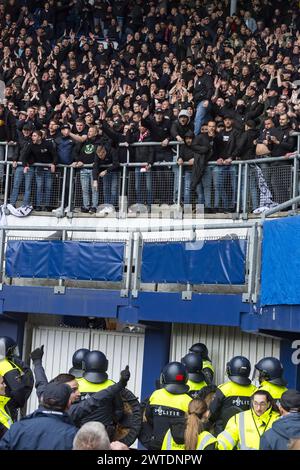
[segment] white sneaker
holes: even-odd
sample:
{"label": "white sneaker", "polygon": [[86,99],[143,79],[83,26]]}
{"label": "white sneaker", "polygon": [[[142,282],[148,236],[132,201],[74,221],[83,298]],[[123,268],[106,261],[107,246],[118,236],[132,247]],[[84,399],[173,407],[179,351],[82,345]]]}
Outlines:
{"label": "white sneaker", "polygon": [[113,212],[114,212],[114,208],[111,206],[106,206],[108,207],[104,207],[97,213],[101,215],[109,214]]}

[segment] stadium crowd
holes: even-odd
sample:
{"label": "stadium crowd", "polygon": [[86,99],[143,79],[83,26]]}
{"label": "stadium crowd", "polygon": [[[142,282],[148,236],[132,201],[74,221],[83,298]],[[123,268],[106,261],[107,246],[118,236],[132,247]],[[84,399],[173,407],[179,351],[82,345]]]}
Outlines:
{"label": "stadium crowd", "polygon": [[[300,117],[300,22],[298,2],[293,0],[239,0],[237,13],[230,17],[230,1],[205,0],[143,1],[139,0],[62,0],[58,1],[0,0],[0,78],[5,84],[4,100],[0,107],[0,142],[18,142],[17,146],[9,146],[8,159],[13,159],[14,177],[10,197],[11,205],[16,206],[21,186],[25,180],[23,206],[34,204],[36,210],[52,210],[53,175],[58,164],[72,165],[79,175],[82,194],[82,212],[96,212],[99,201],[100,185],[103,192],[103,203],[117,206],[119,191],[118,177],[121,164],[127,162],[127,144],[156,141],[162,145],[130,147],[129,159],[141,165],[130,172],[134,177],[135,203],[154,203],[153,180],[156,171],[157,186],[161,187],[172,178],[172,187],[158,196],[160,202],[177,203],[179,166],[183,165],[184,184],[182,202],[189,204],[192,196],[210,212],[235,210],[237,189],[237,165],[232,165],[232,161],[268,157],[290,156],[296,149],[296,140],[290,132],[299,131]],[[290,198],[291,178],[291,159],[261,165],[272,202],[279,203]],[[261,187],[257,171],[253,170],[251,193],[251,210],[259,208]],[[168,143],[172,141],[183,142],[177,154]],[[154,167],[155,162],[176,163],[173,167]],[[34,180],[37,188],[37,199],[32,202],[32,189]],[[4,146],[0,146],[0,160],[5,158]],[[41,163],[40,167],[33,168],[32,163]],[[212,166],[206,164],[210,161],[217,162]]]}

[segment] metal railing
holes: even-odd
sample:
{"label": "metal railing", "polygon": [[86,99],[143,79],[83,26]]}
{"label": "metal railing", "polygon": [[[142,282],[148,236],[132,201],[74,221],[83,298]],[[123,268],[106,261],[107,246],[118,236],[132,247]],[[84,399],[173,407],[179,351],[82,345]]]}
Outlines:
{"label": "metal railing", "polygon": [[[58,164],[55,174],[50,174],[50,170],[42,170],[50,165],[35,164],[27,175],[23,175],[21,163],[13,170],[11,161],[7,161],[9,144],[0,142],[0,145],[5,145],[4,160],[0,162],[0,196],[5,209],[9,201],[13,205],[22,203],[26,194],[25,203],[29,201],[35,207],[39,205],[50,209],[57,209],[55,216],[62,217],[66,214],[71,218],[74,212],[80,212],[82,207],[103,205],[104,211],[106,206],[112,207],[123,218],[130,212],[141,213],[158,206],[167,209],[171,206],[180,218],[188,205],[203,205],[205,210],[218,213],[229,212],[246,219],[251,212],[261,206],[272,207],[297,197],[299,193],[299,151],[290,157],[260,158],[244,161],[234,161],[229,165],[218,165],[214,162],[209,162],[202,177],[195,190],[192,190],[192,175],[191,166],[187,163],[181,165],[177,164],[181,142],[170,142],[169,161],[154,162],[149,171],[145,171],[145,163],[129,163],[129,149],[127,145],[127,163],[120,165],[120,169],[99,178],[97,192],[92,186],[92,165],[86,165],[80,169]],[[149,146],[162,149],[160,142],[144,142],[129,145],[130,147]],[[291,205],[294,212],[298,206],[297,201]],[[26,192],[26,183],[31,189]]]}

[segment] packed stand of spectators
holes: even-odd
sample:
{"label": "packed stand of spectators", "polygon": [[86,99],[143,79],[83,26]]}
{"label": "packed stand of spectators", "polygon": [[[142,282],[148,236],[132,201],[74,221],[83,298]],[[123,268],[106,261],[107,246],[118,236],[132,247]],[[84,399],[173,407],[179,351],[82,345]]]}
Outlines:
{"label": "packed stand of spectators", "polygon": [[[131,172],[135,202],[150,205],[157,200],[171,204],[178,201],[178,179],[180,166],[185,177],[182,193],[182,203],[189,204],[193,200],[204,205],[208,212],[236,210],[237,168],[231,161],[267,157],[288,156],[296,150],[296,141],[290,131],[298,131],[300,122],[300,20],[298,2],[293,0],[239,0],[237,14],[230,17],[230,1],[176,0],[172,1],[112,0],[0,0],[0,78],[6,85],[3,103],[0,107],[0,142],[18,142],[9,148],[8,159],[14,159],[14,178],[9,201],[14,206],[17,202],[21,186],[25,182],[23,205],[33,204],[37,210],[53,208],[54,175],[60,175],[57,164],[73,165],[80,181],[83,212],[96,212],[101,188],[101,202],[118,206],[120,165],[127,162],[128,143],[158,141],[160,146],[129,147],[129,160],[141,164]],[[271,200],[277,203],[289,199],[291,183],[291,159],[264,165],[264,185],[269,191]],[[261,177],[254,169],[250,191],[252,211],[260,205]],[[170,141],[182,142],[179,155],[168,145]],[[155,167],[154,162],[177,163],[171,169],[167,166]],[[36,198],[32,201],[33,181],[36,186]],[[0,159],[4,159],[4,147],[0,145]],[[165,191],[170,175],[174,183]],[[209,161],[217,162],[214,166],[207,165]],[[32,163],[42,164],[33,169]]]}

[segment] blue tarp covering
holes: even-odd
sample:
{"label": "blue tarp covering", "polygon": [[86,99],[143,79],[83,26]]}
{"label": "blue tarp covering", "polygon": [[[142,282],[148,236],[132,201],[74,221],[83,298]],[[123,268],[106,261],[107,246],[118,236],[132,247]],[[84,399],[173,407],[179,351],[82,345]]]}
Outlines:
{"label": "blue tarp covering", "polygon": [[286,304],[291,305],[300,304],[300,217],[290,217],[279,220],[274,220],[265,222],[263,228],[262,261],[261,290],[261,305],[275,305]]}
{"label": "blue tarp covering", "polygon": [[6,253],[6,276],[13,277],[63,279],[74,279],[104,281],[121,281],[123,272],[124,243],[77,242],[52,240],[50,241],[9,241]]}
{"label": "blue tarp covering", "polygon": [[145,243],[143,249],[142,262],[141,281],[145,283],[155,282],[156,283],[188,283],[195,284],[235,284],[237,285],[245,283],[245,270],[246,240],[234,239],[216,240],[190,242],[162,243]]}

